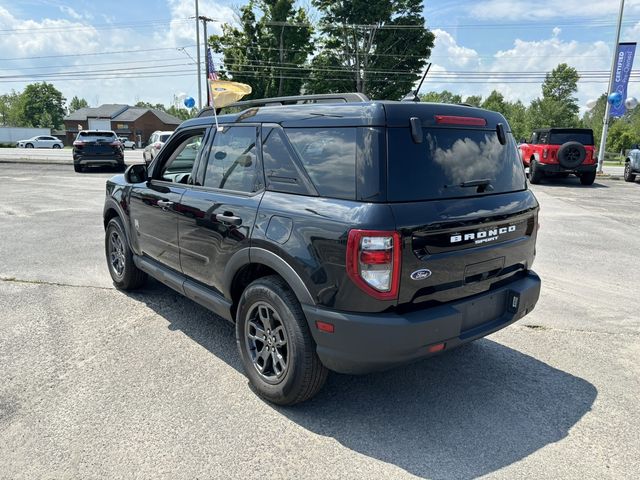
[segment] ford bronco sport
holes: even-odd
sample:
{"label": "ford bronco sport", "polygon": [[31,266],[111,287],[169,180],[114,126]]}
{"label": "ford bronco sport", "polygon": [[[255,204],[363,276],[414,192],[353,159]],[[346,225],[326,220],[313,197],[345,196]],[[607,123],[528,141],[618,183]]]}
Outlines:
{"label": "ford bronco sport", "polygon": [[563,128],[548,128],[534,131],[530,141],[519,145],[520,152],[524,166],[529,168],[529,177],[532,184],[539,184],[545,176],[560,176],[565,177],[571,174],[577,175],[583,185],[592,185],[595,181],[597,166],[597,162],[595,154],[593,131],[589,129]]}
{"label": "ford bronco sport", "polygon": [[634,182],[636,179],[636,175],[640,175],[640,145],[637,144],[632,146],[631,150],[629,151],[625,160],[624,179],[628,182]]}
{"label": "ford bronco sport", "polygon": [[127,290],[142,286],[148,274],[235,324],[238,350],[248,378],[260,395],[277,404],[292,404],[311,398],[324,384],[328,370],[357,374],[384,369],[444,352],[497,331],[531,312],[539,297],[540,279],[531,269],[534,260],[539,205],[527,184],[515,143],[505,118],[497,113],[467,106],[369,100],[358,93],[269,99],[236,103],[237,113],[220,115],[218,129],[208,111],[182,124],[150,165],[133,165],[107,182],[104,211],[105,247],[109,271],[117,288]]}

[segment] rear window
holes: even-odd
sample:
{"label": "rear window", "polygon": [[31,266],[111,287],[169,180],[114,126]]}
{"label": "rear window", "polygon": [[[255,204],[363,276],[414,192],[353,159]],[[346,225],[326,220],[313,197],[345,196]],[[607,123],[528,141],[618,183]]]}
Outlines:
{"label": "rear window", "polygon": [[348,127],[344,128],[286,128],[286,133],[312,182],[321,196],[348,199],[355,199],[356,181],[356,128]]}
{"label": "rear window", "polygon": [[160,135],[160,137],[159,141],[165,143],[166,143],[169,138],[172,135],[170,134],[162,134],[164,135]]}
{"label": "rear window", "polygon": [[113,132],[105,131],[81,131],[78,135],[78,139],[85,141],[96,141],[100,140],[105,141],[112,141],[116,140],[116,136]]}
{"label": "rear window", "polygon": [[584,145],[594,145],[593,133],[590,131],[562,130],[552,130],[549,143],[553,145],[561,145],[567,142],[571,141],[575,141],[579,142]]}
{"label": "rear window", "polygon": [[[518,191],[526,188],[525,175],[513,136],[508,133],[506,145],[501,145],[494,130],[485,130],[445,128],[424,128],[424,138],[421,144],[414,143],[409,128],[389,128],[388,133],[388,201],[414,201],[466,197]],[[473,182],[477,183],[487,179],[490,186],[464,185]]]}

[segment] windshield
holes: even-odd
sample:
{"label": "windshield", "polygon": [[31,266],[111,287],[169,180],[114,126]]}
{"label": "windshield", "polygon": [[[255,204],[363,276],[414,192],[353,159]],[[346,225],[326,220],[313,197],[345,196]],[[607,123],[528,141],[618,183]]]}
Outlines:
{"label": "windshield", "polygon": [[389,154],[388,165],[388,200],[393,201],[412,201],[462,197],[519,191],[526,188],[525,175],[513,136],[508,133],[506,145],[500,144],[496,132],[492,130],[483,130],[447,128],[427,128],[423,130],[424,136],[423,142],[419,144],[413,143],[410,128],[390,128],[388,135]]}
{"label": "windshield", "polygon": [[567,142],[572,141],[576,141],[584,145],[594,145],[593,135],[592,131],[588,130],[583,131],[577,130],[552,130],[549,143],[553,145],[561,145]]}
{"label": "windshield", "polygon": [[87,142],[111,142],[116,140],[116,136],[113,132],[103,131],[81,131],[78,135],[78,139]]}

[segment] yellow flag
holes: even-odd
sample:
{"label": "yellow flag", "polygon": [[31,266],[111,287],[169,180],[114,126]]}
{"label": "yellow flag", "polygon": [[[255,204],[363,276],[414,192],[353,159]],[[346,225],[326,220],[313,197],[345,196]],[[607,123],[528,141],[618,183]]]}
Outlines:
{"label": "yellow flag", "polygon": [[213,105],[216,109],[224,107],[238,101],[246,95],[252,92],[251,86],[242,83],[220,80],[208,80]]}

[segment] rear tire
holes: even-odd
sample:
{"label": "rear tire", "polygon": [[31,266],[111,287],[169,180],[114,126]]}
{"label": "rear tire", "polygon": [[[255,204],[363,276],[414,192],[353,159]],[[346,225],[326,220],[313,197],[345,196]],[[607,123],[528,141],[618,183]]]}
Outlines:
{"label": "rear tire", "polygon": [[236,340],[242,362],[247,376],[256,393],[270,402],[280,405],[291,405],[302,402],[314,396],[324,385],[328,372],[316,354],[315,345],[306,318],[296,297],[281,277],[273,275],[255,280],[244,291],[239,302],[236,318]]}
{"label": "rear tire", "polygon": [[59,149],[61,148],[60,145],[56,144],[55,144],[51,147],[54,149]]}
{"label": "rear tire", "polygon": [[83,171],[83,167],[77,164],[74,164],[74,171],[77,173],[82,173]]}
{"label": "rear tire", "polygon": [[137,149],[136,148],[135,144],[131,146],[131,149],[133,150]]}
{"label": "rear tire", "polygon": [[530,171],[529,169],[530,182],[533,184],[540,184],[542,179],[544,175],[544,172],[540,170],[536,161],[532,160],[530,163]]}
{"label": "rear tire", "polygon": [[594,171],[592,172],[584,173],[580,175],[580,181],[582,185],[584,185],[588,186],[593,184],[595,180],[596,176],[596,172]]}
{"label": "rear tire", "polygon": [[133,260],[133,254],[129,246],[123,226],[119,217],[114,217],[109,222],[105,234],[105,250],[109,271],[115,287],[121,290],[131,290],[139,288],[145,283],[147,276],[144,272],[137,268]]}
{"label": "rear tire", "polygon": [[624,180],[627,182],[634,182],[636,178],[636,174],[632,173],[631,165],[630,161],[625,164],[624,176]]}

